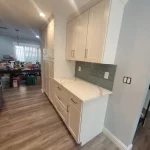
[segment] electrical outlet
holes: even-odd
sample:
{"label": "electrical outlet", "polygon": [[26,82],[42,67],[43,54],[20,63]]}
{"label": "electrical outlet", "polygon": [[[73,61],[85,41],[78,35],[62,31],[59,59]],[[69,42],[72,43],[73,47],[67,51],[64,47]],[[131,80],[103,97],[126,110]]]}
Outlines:
{"label": "electrical outlet", "polygon": [[132,78],[130,77],[124,77],[123,79],[123,83],[130,84],[131,84],[131,82]]}
{"label": "electrical outlet", "polygon": [[104,74],[104,78],[107,79],[109,78],[109,72],[105,72]]}
{"label": "electrical outlet", "polygon": [[128,77],[127,82],[127,84],[131,84],[131,79],[132,78]]}
{"label": "electrical outlet", "polygon": [[123,79],[123,83],[127,83],[127,77],[124,77]]}
{"label": "electrical outlet", "polygon": [[78,69],[79,72],[81,72],[81,66],[79,66]]}

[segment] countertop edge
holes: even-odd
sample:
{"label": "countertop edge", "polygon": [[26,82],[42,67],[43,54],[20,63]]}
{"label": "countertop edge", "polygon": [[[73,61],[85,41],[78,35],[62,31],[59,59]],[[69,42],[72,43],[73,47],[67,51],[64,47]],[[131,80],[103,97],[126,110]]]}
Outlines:
{"label": "countertop edge", "polygon": [[[104,88],[102,88],[108,91],[108,93],[103,95],[93,97],[89,99],[84,99],[84,100],[79,97],[70,90],[67,88],[57,80],[60,80],[61,78],[53,78],[55,82],[56,82],[62,86],[62,87],[73,95],[82,102],[84,103],[89,101],[95,99],[99,98],[103,96],[108,96],[112,94],[112,92]],[[95,85],[91,83],[83,80],[83,82],[86,82],[92,84],[90,85]],[[82,79],[78,78],[76,79],[78,79],[82,81]],[[62,79],[63,79],[64,78],[62,78]],[[67,79],[67,78],[66,77],[66,79]]]}

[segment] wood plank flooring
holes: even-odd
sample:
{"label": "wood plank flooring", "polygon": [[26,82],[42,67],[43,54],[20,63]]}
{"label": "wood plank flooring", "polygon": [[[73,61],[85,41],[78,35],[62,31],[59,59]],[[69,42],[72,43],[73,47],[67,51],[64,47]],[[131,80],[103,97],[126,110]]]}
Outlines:
{"label": "wood plank flooring", "polygon": [[139,126],[137,129],[133,142],[133,150],[150,150],[150,113],[149,111],[148,116],[145,123],[144,127]]}
{"label": "wood plank flooring", "polygon": [[3,108],[0,114],[0,150],[120,150],[103,134],[101,134],[81,148],[80,146],[76,144],[74,140],[66,128],[62,121],[49,101],[45,95],[41,93],[40,86],[31,86],[27,87],[23,87],[10,89],[4,91],[4,97],[5,103]]}

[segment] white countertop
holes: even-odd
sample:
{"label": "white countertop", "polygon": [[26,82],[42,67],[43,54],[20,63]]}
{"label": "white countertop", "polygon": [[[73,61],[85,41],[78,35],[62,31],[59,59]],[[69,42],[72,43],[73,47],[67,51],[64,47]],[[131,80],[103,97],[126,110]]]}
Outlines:
{"label": "white countertop", "polygon": [[72,78],[55,78],[54,80],[60,84],[70,92],[78,98],[83,101],[89,100],[95,98],[100,97],[106,95],[112,94],[112,92],[108,90],[93,84],[85,81],[78,78],[74,78],[76,77]]}

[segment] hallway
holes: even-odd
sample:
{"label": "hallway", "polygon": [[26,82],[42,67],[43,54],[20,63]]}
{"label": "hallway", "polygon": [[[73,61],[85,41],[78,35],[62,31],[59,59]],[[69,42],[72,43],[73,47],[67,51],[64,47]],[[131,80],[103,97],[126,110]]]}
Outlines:
{"label": "hallway", "polygon": [[77,146],[72,137],[68,131],[53,107],[49,102],[46,96],[41,93],[40,86],[27,86],[29,87],[24,87],[9,89],[4,91],[4,99],[5,103],[1,113],[0,114],[0,150],[55,150],[84,150],[119,150],[105,135],[101,134],[81,148]]}

